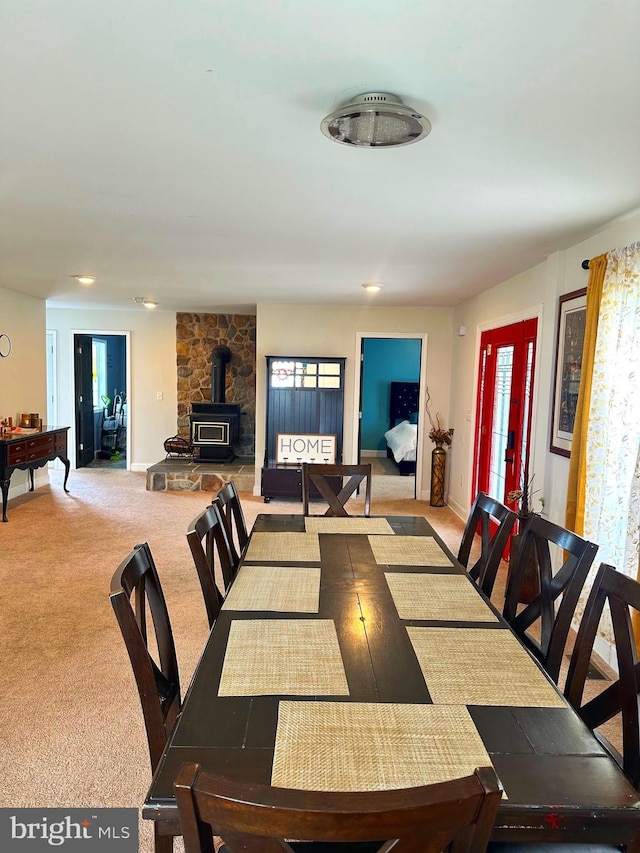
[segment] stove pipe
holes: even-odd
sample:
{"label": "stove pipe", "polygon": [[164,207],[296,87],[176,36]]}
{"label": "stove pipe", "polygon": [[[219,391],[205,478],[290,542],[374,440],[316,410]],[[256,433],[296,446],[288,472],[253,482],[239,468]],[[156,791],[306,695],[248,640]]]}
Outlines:
{"label": "stove pipe", "polygon": [[212,351],[211,374],[211,386],[212,402],[217,403],[225,403],[225,390],[226,366],[231,359],[231,350],[226,346],[222,345],[217,347]]}

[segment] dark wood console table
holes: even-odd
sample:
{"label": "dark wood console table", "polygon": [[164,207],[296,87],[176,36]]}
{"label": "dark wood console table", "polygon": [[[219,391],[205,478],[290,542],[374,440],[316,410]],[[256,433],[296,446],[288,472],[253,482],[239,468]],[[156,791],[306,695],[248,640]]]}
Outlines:
{"label": "dark wood console table", "polygon": [[67,486],[70,464],[67,454],[67,432],[70,427],[50,427],[46,426],[36,433],[26,434],[14,434],[0,438],[0,488],[2,492],[2,522],[8,522],[6,507],[11,477],[16,469],[29,471],[30,481],[30,491],[34,491],[34,470],[57,458],[61,460],[65,467],[65,475],[63,485],[64,490],[68,491]]}

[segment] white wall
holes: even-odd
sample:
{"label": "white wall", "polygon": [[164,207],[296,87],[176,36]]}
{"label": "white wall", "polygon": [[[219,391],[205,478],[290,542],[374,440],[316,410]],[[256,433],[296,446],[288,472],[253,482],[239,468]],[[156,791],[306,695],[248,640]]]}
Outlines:
{"label": "white wall", "polygon": [[[15,426],[19,423],[17,419],[22,412],[38,412],[45,422],[47,409],[46,380],[45,304],[43,300],[6,290],[0,288],[0,334],[7,334],[13,343],[9,357],[0,359],[0,420],[10,416]],[[28,487],[28,472],[15,471],[11,480],[10,497],[24,493]],[[35,471],[36,486],[48,481],[47,466]]]}
{"label": "white wall", "polygon": [[449,504],[462,517],[466,517],[471,501],[473,450],[473,431],[480,336],[481,331],[533,316],[539,316],[537,358],[533,409],[531,470],[535,475],[545,501],[545,512],[553,521],[564,524],[569,459],[548,451],[552,400],[558,297],[586,286],[589,273],[581,268],[581,261],[630,244],[640,238],[640,215],[610,224],[581,243],[553,254],[543,263],[500,284],[459,305],[454,311],[454,330],[463,324],[467,329],[465,337],[454,335],[452,377],[451,423],[455,428],[454,449],[450,459]]}
{"label": "white wall", "polygon": [[[258,304],[257,309],[256,432],[256,495],[260,490],[260,470],[265,455],[266,377],[265,355],[346,357],[345,389],[344,460],[353,461],[355,452],[352,426],[358,401],[358,390],[355,386],[355,363],[359,355],[356,346],[357,334],[404,333],[427,336],[426,380],[433,402],[433,410],[442,413],[445,424],[449,424],[449,405],[453,309],[424,308],[387,308],[372,306],[335,306],[304,304]],[[423,496],[429,485],[431,443],[427,441],[422,461]]]}
{"label": "white wall", "polygon": [[[128,389],[128,428],[130,432],[131,456],[126,463],[131,469],[141,471],[165,457],[163,445],[165,439],[177,433],[177,392],[176,313],[142,309],[116,311],[48,308],[46,314],[47,328],[57,331],[57,377],[59,422],[72,425],[73,440],[70,444],[69,456],[73,467],[75,463],[75,435],[73,357],[73,333],[128,332],[130,336],[130,357],[129,374],[131,379]],[[158,392],[162,392],[162,400],[157,400]]]}

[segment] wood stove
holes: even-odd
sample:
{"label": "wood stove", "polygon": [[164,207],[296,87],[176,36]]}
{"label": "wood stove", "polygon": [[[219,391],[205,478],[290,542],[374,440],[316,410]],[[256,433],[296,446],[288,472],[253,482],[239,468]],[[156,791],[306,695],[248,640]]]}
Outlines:
{"label": "wood stove", "polygon": [[231,462],[234,458],[234,447],[239,441],[240,408],[239,404],[225,402],[226,366],[231,358],[231,350],[225,346],[217,346],[212,353],[211,380],[212,402],[193,402],[190,417],[190,435],[192,447],[198,449],[200,460],[223,463]]}

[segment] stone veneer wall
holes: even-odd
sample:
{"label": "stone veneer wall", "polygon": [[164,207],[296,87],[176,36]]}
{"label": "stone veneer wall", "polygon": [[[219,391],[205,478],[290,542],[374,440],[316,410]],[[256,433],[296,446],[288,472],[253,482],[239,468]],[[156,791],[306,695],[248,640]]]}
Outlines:
{"label": "stone veneer wall", "polygon": [[239,403],[241,408],[240,429],[240,442],[234,449],[237,456],[253,456],[255,452],[256,339],[256,317],[251,315],[223,314],[178,313],[176,318],[177,364],[177,393],[178,409],[177,416],[178,434],[188,439],[191,402],[211,402],[211,357],[213,349],[220,345],[227,345],[233,355],[226,368],[225,402]]}

